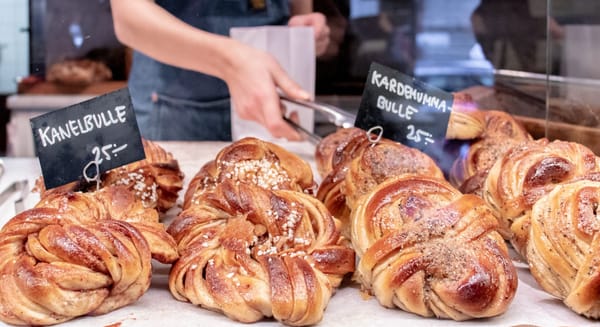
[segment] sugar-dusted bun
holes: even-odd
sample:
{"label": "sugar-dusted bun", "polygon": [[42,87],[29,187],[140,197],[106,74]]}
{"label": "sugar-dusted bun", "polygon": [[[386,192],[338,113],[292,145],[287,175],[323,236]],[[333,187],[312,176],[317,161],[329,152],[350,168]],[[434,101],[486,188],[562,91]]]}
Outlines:
{"label": "sugar-dusted bun", "polygon": [[106,313],[135,302],[149,288],[152,273],[151,258],[170,264],[178,258],[175,242],[158,221],[158,214],[155,209],[145,208],[127,188],[120,186],[109,186],[96,192],[82,193],[68,192],[64,193],[52,192],[32,209],[24,211],[11,219],[0,231],[0,320],[14,325],[52,325],[84,315],[97,315]]}
{"label": "sugar-dusted bun", "polygon": [[496,231],[497,222],[489,207],[478,196],[462,194],[443,179],[419,175],[402,175],[383,182],[366,195],[352,214],[352,242],[360,259],[356,274],[363,287],[374,295],[383,306],[390,308],[394,307],[423,316],[463,320],[498,316],[506,311],[515,295],[517,286],[517,275],[504,241]]}

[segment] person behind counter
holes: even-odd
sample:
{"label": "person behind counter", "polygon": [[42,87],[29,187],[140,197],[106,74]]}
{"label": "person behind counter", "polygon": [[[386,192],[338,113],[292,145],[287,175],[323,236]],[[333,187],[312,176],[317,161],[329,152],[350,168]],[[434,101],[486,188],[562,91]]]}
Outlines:
{"label": "person behind counter", "polygon": [[286,73],[272,56],[227,37],[230,28],[236,26],[288,25],[293,26],[311,26],[315,30],[316,54],[324,53],[329,41],[329,29],[322,14],[312,12],[312,0],[161,0],[111,0],[116,35],[121,42],[135,49],[129,80],[129,88],[142,136],[155,140],[231,140],[230,99],[241,118],[255,121],[265,126],[273,136],[286,138],[290,140],[300,140],[300,135],[281,118],[282,109],[277,92],[277,87],[293,98],[307,99],[311,96],[299,87]]}

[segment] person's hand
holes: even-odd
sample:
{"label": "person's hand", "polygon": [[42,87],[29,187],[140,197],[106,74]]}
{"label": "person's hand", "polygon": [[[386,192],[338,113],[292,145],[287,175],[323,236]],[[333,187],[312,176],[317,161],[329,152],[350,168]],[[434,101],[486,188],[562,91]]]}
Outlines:
{"label": "person's hand", "polygon": [[326,18],[323,14],[319,13],[309,13],[311,14],[298,15],[291,17],[288,23],[288,26],[306,26],[313,27],[314,31],[315,41],[315,47],[316,55],[318,56],[322,55],[326,51],[330,41],[330,30],[326,22]]}
{"label": "person's hand", "polygon": [[301,140],[301,136],[288,124],[282,118],[283,109],[277,92],[277,88],[292,98],[308,100],[311,96],[292,80],[273,57],[267,53],[232,40],[229,46],[231,57],[230,64],[223,77],[229,88],[231,100],[238,115],[243,119],[255,121],[266,127],[273,136],[295,141]]}

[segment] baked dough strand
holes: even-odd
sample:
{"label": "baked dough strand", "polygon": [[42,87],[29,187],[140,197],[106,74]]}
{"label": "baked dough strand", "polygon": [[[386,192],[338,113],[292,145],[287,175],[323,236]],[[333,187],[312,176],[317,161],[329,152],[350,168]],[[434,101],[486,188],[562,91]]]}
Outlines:
{"label": "baked dough strand", "polygon": [[158,221],[158,213],[153,209],[144,208],[131,192],[123,187],[108,187],[93,193],[51,193],[32,209],[23,212],[11,219],[0,231],[0,320],[17,325],[48,325],[63,322],[82,315],[96,315],[105,313],[132,303],[144,294],[150,285],[152,257],[167,264],[177,259],[176,244]]}
{"label": "baked dough strand", "polygon": [[352,213],[352,240],[360,260],[356,276],[366,290],[372,292],[384,307],[395,307],[427,317],[433,316],[458,320],[496,316],[506,311],[516,292],[517,276],[504,241],[496,231],[497,223],[491,211],[480,198],[473,195],[463,195],[444,180],[426,176],[405,175],[387,180],[369,193]]}
{"label": "baked dough strand", "polygon": [[561,184],[537,201],[531,212],[530,240],[527,246],[527,256],[529,260],[532,275],[546,291],[559,298],[572,310],[589,318],[600,319],[600,260],[598,256],[600,249],[600,217],[598,208],[600,204],[600,182],[596,181],[582,180],[569,183]]}
{"label": "baked dough strand", "polygon": [[172,294],[181,301],[187,301],[211,310],[222,312],[232,319],[244,322],[254,322],[266,317],[273,317],[286,325],[311,325],[320,321],[330,297],[345,275],[354,270],[354,252],[344,238],[338,233],[339,222],[329,214],[324,205],[311,196],[297,191],[284,190],[270,191],[255,185],[224,180],[209,193],[205,193],[199,203],[183,211],[169,227],[168,231],[177,241],[181,259],[172,267],[169,283]]}

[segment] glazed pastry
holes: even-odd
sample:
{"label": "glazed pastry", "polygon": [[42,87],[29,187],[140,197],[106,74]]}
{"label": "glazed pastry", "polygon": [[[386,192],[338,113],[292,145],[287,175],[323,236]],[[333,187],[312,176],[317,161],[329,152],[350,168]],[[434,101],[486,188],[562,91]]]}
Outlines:
{"label": "glazed pastry", "polygon": [[[321,143],[317,146],[317,150],[315,155],[318,169],[323,172],[327,172],[317,191],[317,198],[324,203],[332,215],[342,220],[344,227],[348,225],[350,210],[347,206],[345,193],[343,191],[343,185],[348,169],[350,162],[360,154],[364,148],[372,144],[364,130],[357,128],[349,128],[339,130],[323,139]],[[323,167],[320,166],[320,162],[328,162],[329,164]],[[334,142],[338,145],[334,147],[327,145]],[[333,150],[333,152],[327,152],[323,149]],[[341,230],[347,231],[347,226]],[[328,160],[319,159],[324,157]]]}
{"label": "glazed pastry", "polygon": [[431,177],[444,178],[443,173],[431,158],[419,150],[402,145],[401,143],[384,140],[371,146],[363,148],[359,156],[353,159],[349,166],[348,172],[346,175],[344,185],[344,192],[348,206],[352,210],[356,207],[359,199],[388,178],[405,174],[412,174],[423,175]]}
{"label": "glazed pastry", "polygon": [[[179,167],[178,163],[170,153],[166,151],[155,142],[142,139],[146,158],[108,171],[101,176],[100,188],[112,185],[123,185],[130,189],[147,208],[155,208],[163,213],[174,206],[178,196],[178,192],[182,189],[184,176]],[[45,189],[42,176],[36,182],[36,189],[42,199],[52,193],[60,194],[71,191],[89,192],[97,189],[97,184],[93,182],[76,181],[50,190]]]}
{"label": "glazed pastry", "polygon": [[336,169],[352,160],[362,148],[370,144],[366,131],[353,127],[351,128],[340,129],[334,133],[328,135],[317,145],[315,153],[315,159],[316,165],[321,177],[325,178]]}
{"label": "glazed pastry", "polygon": [[482,116],[479,112],[462,112],[455,110],[453,110],[450,116],[446,133],[446,139],[452,139],[467,140],[480,137],[484,132],[484,122]]}
{"label": "glazed pastry", "polygon": [[468,140],[481,137],[485,130],[485,117],[483,113],[477,109],[477,105],[473,99],[468,93],[457,92],[453,94],[454,98],[450,117],[446,134],[446,139],[453,139]]}
{"label": "glazed pastry", "polygon": [[484,131],[482,135],[470,144],[468,151],[465,151],[455,162],[450,173],[449,178],[451,184],[459,188],[462,192],[476,194],[482,196],[481,192],[483,184],[489,170],[502,155],[511,148],[532,139],[525,129],[507,113],[499,111],[480,111],[475,113],[483,116],[484,126]]}
{"label": "glazed pastry", "polygon": [[218,153],[215,160],[205,164],[192,180],[186,192],[183,207],[188,209],[193,203],[198,204],[198,200],[204,192],[211,191],[218,184],[226,180],[231,180],[240,182],[251,183],[270,190],[280,190],[287,189],[313,194],[316,187],[310,166],[306,161],[277,145],[254,138],[248,137],[231,144]]}
{"label": "glazed pastry", "polygon": [[491,211],[479,197],[472,195],[463,195],[444,180],[426,176],[405,175],[387,180],[368,193],[352,213],[352,241],[360,261],[355,274],[364,289],[372,293],[384,307],[397,308],[423,316],[463,320],[496,316],[505,312],[514,297],[517,286],[517,276],[504,241],[496,231],[497,223]]}
{"label": "glazed pastry", "polygon": [[566,305],[574,311],[589,318],[600,319],[600,294],[599,290],[600,272],[600,261],[597,256],[600,251],[600,222],[598,218],[598,208],[600,204],[600,182],[596,181],[582,180],[556,186],[552,191],[538,200],[531,210],[530,240],[527,245],[527,254],[532,274],[544,290],[564,301]]}
{"label": "glazed pastry", "polygon": [[174,206],[178,197],[178,193],[182,189],[184,176],[180,169],[177,161],[173,158],[172,154],[166,151],[161,147],[157,143],[143,139],[143,142],[146,159],[139,161],[108,171],[102,178],[102,185],[125,185],[134,192],[137,198],[141,200],[146,207],[155,208],[160,212],[164,212]]}
{"label": "glazed pastry", "polygon": [[272,317],[284,324],[297,326],[317,324],[321,319],[327,303],[344,275],[354,270],[354,252],[344,238],[339,235],[338,222],[317,199],[301,192],[288,190],[270,190],[248,183],[224,179],[211,191],[203,193],[198,204],[194,204],[180,214],[169,227],[168,231],[177,242],[181,257],[173,267],[170,275],[169,284],[173,296],[178,300],[187,301],[205,308],[223,313],[232,319],[243,322],[254,322],[266,317]]}
{"label": "glazed pastry", "polygon": [[365,136],[364,141],[352,143],[359,145],[353,146],[345,155],[346,164],[340,164],[344,161],[339,160],[335,168],[324,180],[319,187],[317,198],[323,202],[333,215],[342,221],[342,233],[348,237],[350,211],[356,206],[359,199],[377,185],[388,178],[408,173],[415,174],[423,174],[443,178],[443,174],[432,159],[420,151],[389,140],[383,139],[376,143],[369,142]]}
{"label": "glazed pastry", "polygon": [[503,157],[498,160],[490,170],[484,185],[484,199],[495,211],[500,223],[500,232],[505,238],[510,239],[517,252],[523,254],[529,235],[529,222],[527,213],[539,198],[551,191],[557,184],[569,181],[591,173],[600,171],[600,165],[594,153],[585,146],[572,142],[556,141],[550,142],[545,139],[524,143],[508,151]]}
{"label": "glazed pastry", "polygon": [[323,138],[316,147],[315,156],[316,167],[321,177],[324,178],[333,170],[333,163],[332,163],[334,154],[341,152],[347,147],[348,143],[352,142],[355,137],[366,137],[365,131],[358,128],[342,128],[333,133],[330,134]]}
{"label": "glazed pastry", "polygon": [[[367,132],[361,129],[353,127],[354,128],[347,128],[339,129],[334,133],[328,135],[317,145],[315,153],[315,160],[318,172],[323,179],[331,173],[334,167],[349,161],[354,153],[366,144],[368,144]],[[484,115],[469,105],[468,99],[456,93],[455,100],[454,109],[450,116],[449,123],[446,135],[446,139],[458,139],[465,140],[478,138],[483,134],[485,125]]]}
{"label": "glazed pastry", "polygon": [[50,325],[66,321],[82,315],[97,315],[106,313],[132,303],[142,296],[149,287],[152,273],[151,258],[167,263],[177,260],[176,244],[158,221],[158,214],[156,210],[143,207],[130,191],[123,187],[115,186],[88,193],[64,193],[52,192],[32,209],[23,212],[11,219],[0,231],[0,320],[14,325]]}

